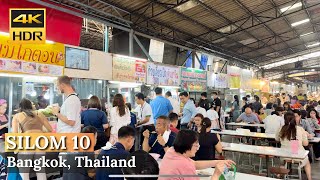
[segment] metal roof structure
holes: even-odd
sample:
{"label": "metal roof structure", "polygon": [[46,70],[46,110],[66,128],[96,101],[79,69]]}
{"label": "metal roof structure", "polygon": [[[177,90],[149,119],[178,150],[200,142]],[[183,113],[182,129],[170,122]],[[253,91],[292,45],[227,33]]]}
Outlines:
{"label": "metal roof structure", "polygon": [[[280,58],[296,54],[307,51],[319,45],[320,41],[320,0],[48,0],[51,4],[38,0],[28,0],[36,3],[49,6],[56,8],[65,8],[85,18],[126,31],[134,30],[137,35],[163,40],[164,42],[187,48],[209,52],[213,53],[224,58],[245,63],[252,66],[261,67],[276,61]],[[85,42],[91,45],[95,42],[100,42],[102,35],[95,31],[94,35],[87,35],[84,33]],[[96,34],[98,40],[93,40]]]}

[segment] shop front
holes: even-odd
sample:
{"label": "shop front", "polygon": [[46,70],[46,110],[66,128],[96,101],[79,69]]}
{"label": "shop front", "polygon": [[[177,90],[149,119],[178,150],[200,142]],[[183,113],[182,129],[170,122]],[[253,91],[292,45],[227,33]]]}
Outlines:
{"label": "shop front", "polygon": [[190,93],[190,97],[195,99],[197,103],[200,99],[202,91],[203,92],[207,92],[207,71],[206,71],[199,69],[187,68],[181,67],[181,89],[182,91],[186,91]]}
{"label": "shop front", "polygon": [[[149,85],[153,90],[155,87],[159,87],[163,88],[163,93],[165,93],[169,91],[172,93],[172,97],[177,100],[180,98],[178,97],[179,93],[180,75],[180,71],[179,67],[175,66],[164,65],[159,63],[147,63],[147,85]],[[155,97],[154,93],[153,92],[151,97]]]}
{"label": "shop front", "polygon": [[33,44],[25,44],[9,43],[9,36],[0,35],[0,90],[0,98],[6,99],[8,102],[8,115],[10,121],[13,113],[14,114],[18,108],[20,100],[25,97],[31,100],[37,108],[45,108],[50,104],[63,101],[61,97],[56,90],[54,83],[57,77],[64,74],[65,56],[65,46],[59,43]]}
{"label": "shop front", "polygon": [[134,98],[136,93],[141,92],[141,86],[146,83],[146,66],[147,64],[145,59],[141,59],[119,55],[113,55],[112,62],[112,81],[109,81],[108,90],[109,98],[110,96],[109,102],[112,102],[112,98],[113,98],[115,94],[119,93],[123,95],[125,99],[125,101],[131,103],[133,106],[135,103],[135,98]]}

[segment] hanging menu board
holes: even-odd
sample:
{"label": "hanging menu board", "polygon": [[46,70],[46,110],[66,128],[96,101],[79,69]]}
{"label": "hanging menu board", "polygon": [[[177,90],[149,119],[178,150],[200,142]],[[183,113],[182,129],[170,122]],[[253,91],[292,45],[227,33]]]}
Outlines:
{"label": "hanging menu board", "polygon": [[128,57],[118,56],[113,56],[113,72],[112,74],[113,78],[112,78],[114,81],[127,82],[146,83],[146,61],[142,60],[136,60],[132,58]]}
{"label": "hanging menu board", "polygon": [[181,87],[184,91],[193,92],[200,92],[207,91],[207,72],[203,70],[197,69],[185,68],[181,68]]}
{"label": "hanging menu board", "polygon": [[0,72],[20,74],[47,75],[45,76],[59,76],[63,75],[65,62],[65,46],[59,43],[49,44],[28,44],[10,43],[9,37],[0,35]]}
{"label": "hanging menu board", "polygon": [[147,63],[147,84],[153,85],[170,86],[179,86],[180,80],[179,71],[179,67],[171,66],[166,66],[161,64],[155,63]]}

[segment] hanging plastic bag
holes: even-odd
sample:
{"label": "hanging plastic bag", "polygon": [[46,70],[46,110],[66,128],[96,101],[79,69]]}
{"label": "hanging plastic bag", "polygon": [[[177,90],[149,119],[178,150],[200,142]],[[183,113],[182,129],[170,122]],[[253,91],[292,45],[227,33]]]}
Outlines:
{"label": "hanging plastic bag", "polygon": [[219,180],[235,180],[236,173],[236,169],[237,170],[235,165],[231,165],[231,168],[229,168],[234,170],[232,171],[230,171],[228,167],[227,169],[226,165],[225,168],[224,172],[220,175]]}

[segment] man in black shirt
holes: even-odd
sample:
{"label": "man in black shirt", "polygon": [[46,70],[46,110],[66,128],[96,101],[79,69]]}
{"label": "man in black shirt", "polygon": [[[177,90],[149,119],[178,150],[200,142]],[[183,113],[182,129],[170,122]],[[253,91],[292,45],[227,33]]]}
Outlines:
{"label": "man in black shirt", "polygon": [[202,93],[201,94],[201,98],[198,104],[200,108],[201,107],[204,108],[207,112],[210,108],[210,103],[208,99],[207,98],[207,94],[208,93],[204,92]]}
{"label": "man in black shirt", "polygon": [[216,92],[214,92],[210,95],[212,95],[211,97],[213,100],[212,104],[214,108],[214,110],[218,113],[219,117],[219,120],[218,120],[220,128],[222,128],[221,125],[220,120],[220,116],[221,110],[220,112],[221,108],[221,101],[218,96],[218,93]]}

